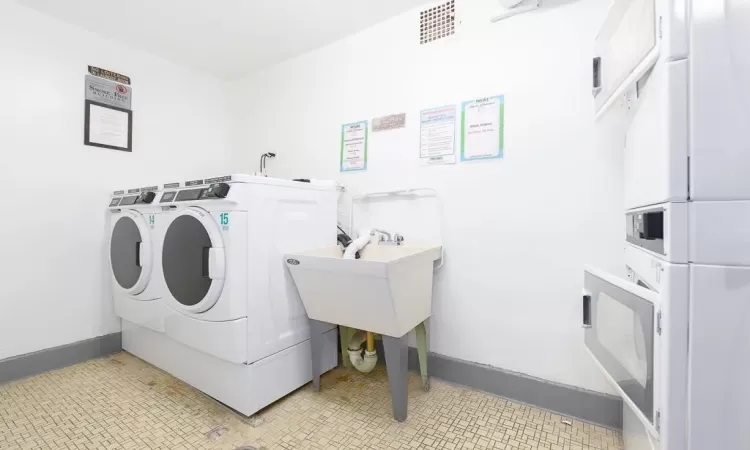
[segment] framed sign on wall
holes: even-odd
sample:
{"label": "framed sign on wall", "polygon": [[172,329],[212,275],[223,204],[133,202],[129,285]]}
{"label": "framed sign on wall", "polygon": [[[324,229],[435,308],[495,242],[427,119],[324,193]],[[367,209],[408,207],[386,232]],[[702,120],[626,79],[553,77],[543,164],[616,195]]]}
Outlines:
{"label": "framed sign on wall", "polygon": [[109,105],[103,103],[86,100],[85,106],[84,145],[123,151],[132,152],[132,111],[130,110]]}

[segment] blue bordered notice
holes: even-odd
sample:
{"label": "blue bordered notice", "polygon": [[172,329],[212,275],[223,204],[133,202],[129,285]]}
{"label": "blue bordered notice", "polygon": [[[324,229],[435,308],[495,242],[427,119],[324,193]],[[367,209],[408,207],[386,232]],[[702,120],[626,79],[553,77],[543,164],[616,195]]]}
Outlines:
{"label": "blue bordered notice", "polygon": [[361,121],[343,125],[341,133],[340,164],[340,172],[362,171],[367,169],[368,131],[368,121]]}
{"label": "blue bordered notice", "polygon": [[492,159],[503,159],[504,141],[504,96],[494,96],[469,101],[462,103],[461,132],[461,161]]}
{"label": "blue bordered notice", "polygon": [[453,164],[456,160],[455,153],[456,118],[456,104],[421,111],[420,118],[420,161],[421,165]]}

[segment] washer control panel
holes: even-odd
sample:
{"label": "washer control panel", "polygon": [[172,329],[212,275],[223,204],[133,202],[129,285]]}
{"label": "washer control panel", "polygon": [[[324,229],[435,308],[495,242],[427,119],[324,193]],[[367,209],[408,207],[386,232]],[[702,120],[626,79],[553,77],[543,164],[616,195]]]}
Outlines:
{"label": "washer control panel", "polygon": [[[210,181],[217,181],[205,186],[179,190],[167,190],[163,192],[159,198],[158,203],[168,203],[188,201],[219,199],[226,198],[230,190],[230,184],[219,181],[223,179],[232,180],[228,177],[222,177]],[[158,186],[149,187],[116,191],[114,192],[109,204],[109,208],[116,208],[124,206],[143,205],[149,205],[156,201],[158,194],[156,191]],[[203,180],[196,180],[193,182],[186,182],[184,186],[193,186],[198,182],[203,182]],[[173,189],[179,187],[179,183],[172,183],[169,188],[165,184],[165,189]]]}
{"label": "washer control panel", "polygon": [[120,207],[118,206],[147,205],[153,203],[157,195],[156,191],[157,187],[155,186],[142,188],[132,189],[127,190],[127,194],[124,190],[114,192],[113,197],[110,201],[109,206],[111,208]]}
{"label": "washer control panel", "polygon": [[225,198],[228,194],[230,189],[230,185],[226,183],[215,183],[205,187],[185,189],[178,191],[169,191],[164,193],[160,199],[160,203],[191,201],[217,199]]}
{"label": "washer control panel", "polygon": [[160,198],[160,203],[164,203],[171,202],[175,199],[177,192],[178,191],[169,191],[163,193],[161,199]]}

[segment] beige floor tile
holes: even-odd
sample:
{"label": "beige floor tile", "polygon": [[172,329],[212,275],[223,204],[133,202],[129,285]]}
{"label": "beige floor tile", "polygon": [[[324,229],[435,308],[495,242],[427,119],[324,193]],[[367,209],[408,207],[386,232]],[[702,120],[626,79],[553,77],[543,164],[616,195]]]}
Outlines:
{"label": "beige floor tile", "polygon": [[569,425],[563,423],[565,417],[478,391],[433,380],[429,394],[422,391],[420,377],[410,374],[408,420],[399,424],[392,419],[387,377],[383,366],[368,375],[339,368],[323,376],[321,393],[312,392],[309,384],[250,418],[244,417],[171,376],[122,351],[113,357],[99,359],[0,386],[0,449],[199,449],[234,450],[309,449],[313,450],[380,449],[501,449],[622,450],[622,439],[618,432],[575,420]]}

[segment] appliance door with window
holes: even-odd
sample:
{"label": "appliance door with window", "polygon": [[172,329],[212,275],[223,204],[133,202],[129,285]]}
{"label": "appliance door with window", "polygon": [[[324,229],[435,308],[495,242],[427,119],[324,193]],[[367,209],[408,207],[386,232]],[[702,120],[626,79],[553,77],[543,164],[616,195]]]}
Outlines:
{"label": "appliance door with window", "polygon": [[624,400],[635,412],[639,419],[658,436],[655,424],[655,417],[657,398],[655,391],[655,379],[660,356],[657,338],[657,316],[659,309],[659,294],[594,268],[586,268],[584,274],[584,284],[585,288],[584,303],[585,344],[588,350],[605,375],[613,384]]}
{"label": "appliance door with window", "polygon": [[640,80],[658,60],[669,61],[686,58],[688,53],[687,10],[685,0],[619,0],[613,3],[595,41],[593,71],[593,91],[597,116],[601,115]]}
{"label": "appliance door with window", "polygon": [[584,302],[585,344],[589,352],[605,375],[613,384],[624,400],[624,416],[639,420],[629,420],[629,429],[624,430],[625,441],[651,439],[653,448],[672,449],[684,449],[686,444],[688,312],[689,308],[689,270],[687,264],[677,264],[666,262],[637,247],[626,244],[625,258],[630,282],[595,268],[587,268],[584,275],[585,291]]}
{"label": "appliance door with window", "polygon": [[110,262],[115,288],[136,300],[153,300],[150,298],[140,298],[138,294],[142,294],[147,287],[151,278],[153,262],[152,247],[150,232],[145,218],[138,212],[130,210],[117,217],[113,218],[114,222],[111,232],[110,241]]}
{"label": "appliance door with window", "polygon": [[[187,207],[174,215],[166,229],[162,251],[162,266],[165,282],[168,288],[167,303],[174,312],[165,318],[165,331],[168,336],[178,342],[222,360],[237,364],[245,363],[247,351],[247,316],[230,313],[234,293],[226,285],[226,269],[225,240],[217,221],[217,215],[198,207]],[[234,299],[243,304],[247,300],[238,296]]]}
{"label": "appliance door with window", "polygon": [[224,285],[225,271],[225,262],[224,245],[220,230],[211,215],[201,208],[189,207],[176,214],[166,230],[162,250],[162,266],[165,283],[171,296],[167,299],[170,306],[180,312],[201,313],[212,308],[218,301]]}

